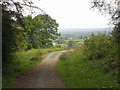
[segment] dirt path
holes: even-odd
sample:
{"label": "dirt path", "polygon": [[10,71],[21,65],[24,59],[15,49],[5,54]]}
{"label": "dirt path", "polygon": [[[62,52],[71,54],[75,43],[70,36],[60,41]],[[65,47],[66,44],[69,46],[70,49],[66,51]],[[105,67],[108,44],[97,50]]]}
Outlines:
{"label": "dirt path", "polygon": [[14,88],[67,88],[64,83],[61,79],[59,75],[58,74],[56,66],[56,64],[58,60],[59,56],[62,52],[56,52],[49,54],[45,60],[43,62],[36,66],[32,68],[32,69],[25,73],[23,74],[25,75],[21,76],[16,84],[11,87]]}

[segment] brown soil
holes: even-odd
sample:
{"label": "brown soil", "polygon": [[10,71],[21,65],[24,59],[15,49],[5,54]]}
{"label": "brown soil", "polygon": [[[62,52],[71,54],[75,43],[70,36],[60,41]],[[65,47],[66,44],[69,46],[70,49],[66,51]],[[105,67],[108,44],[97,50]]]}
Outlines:
{"label": "brown soil", "polygon": [[56,64],[58,60],[59,56],[62,52],[55,52],[50,54],[49,54],[45,60],[41,63],[38,65],[34,67],[30,70],[26,72],[20,77],[19,76],[19,80],[11,87],[14,88],[67,88],[67,85],[66,87],[63,81],[62,81],[57,71]]}

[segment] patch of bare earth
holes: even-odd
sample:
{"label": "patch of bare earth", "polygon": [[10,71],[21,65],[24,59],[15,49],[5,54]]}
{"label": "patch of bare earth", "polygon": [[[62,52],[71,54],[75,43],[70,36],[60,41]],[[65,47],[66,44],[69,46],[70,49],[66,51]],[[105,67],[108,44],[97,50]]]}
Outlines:
{"label": "patch of bare earth", "polygon": [[16,82],[17,83],[13,85],[12,88],[67,88],[67,85],[66,87],[63,81],[62,81],[57,71],[56,63],[57,63],[59,56],[62,52],[55,52],[50,54],[49,54],[43,62],[38,65],[34,67],[30,70],[29,71],[24,73],[20,78],[19,76],[19,80]]}

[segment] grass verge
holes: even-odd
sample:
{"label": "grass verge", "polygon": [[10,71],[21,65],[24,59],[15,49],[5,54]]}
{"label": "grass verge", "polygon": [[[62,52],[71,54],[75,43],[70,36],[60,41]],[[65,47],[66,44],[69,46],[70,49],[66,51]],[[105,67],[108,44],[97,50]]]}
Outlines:
{"label": "grass verge", "polygon": [[88,57],[84,55],[80,55],[79,53],[71,52],[67,52],[62,54],[60,60],[57,64],[58,71],[61,77],[65,82],[68,87],[73,88],[118,88],[117,77],[118,76],[111,73],[109,73],[100,67],[103,67],[101,66],[102,60],[96,60],[92,61],[88,60]]}
{"label": "grass verge", "polygon": [[8,88],[12,86],[10,85],[12,85],[17,81],[19,76],[23,75],[24,72],[27,71],[36,65],[41,63],[43,61],[47,54],[52,52],[61,50],[61,48],[51,48],[47,49],[33,49],[28,51],[18,52],[16,53],[14,58],[13,62],[11,62],[5,65],[3,65],[3,70],[4,72],[2,76],[2,88]]}

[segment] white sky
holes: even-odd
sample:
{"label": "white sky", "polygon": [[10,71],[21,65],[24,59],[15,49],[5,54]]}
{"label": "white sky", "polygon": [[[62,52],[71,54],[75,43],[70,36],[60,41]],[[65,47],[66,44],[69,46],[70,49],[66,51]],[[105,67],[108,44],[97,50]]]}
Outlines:
{"label": "white sky", "polygon": [[108,27],[107,23],[108,24],[109,23],[108,19],[109,18],[104,16],[106,15],[101,15],[101,13],[99,13],[96,9],[95,11],[91,10],[90,9],[91,5],[90,4],[91,0],[40,0],[40,2],[35,2],[35,6],[36,5],[46,12],[48,14],[59,23],[59,28],[101,28]]}

